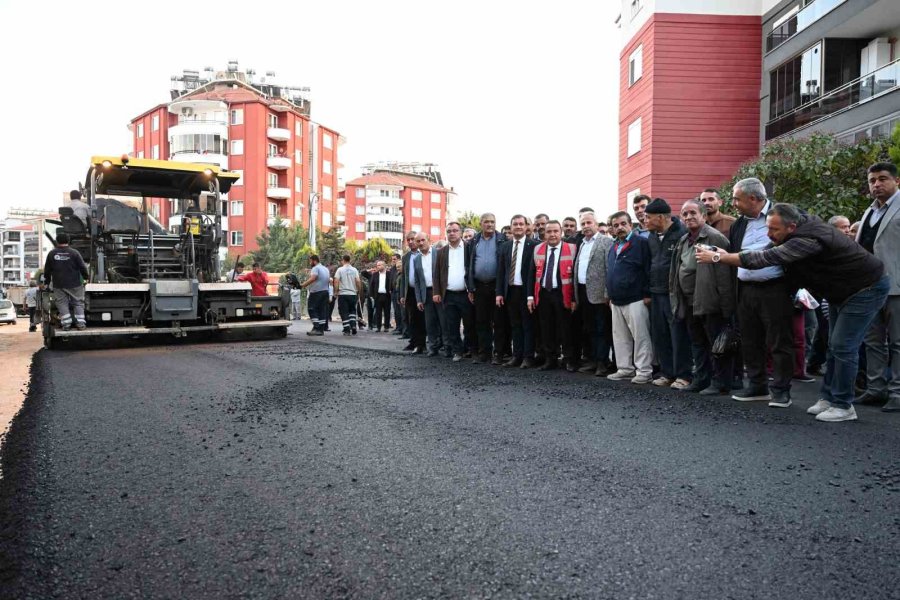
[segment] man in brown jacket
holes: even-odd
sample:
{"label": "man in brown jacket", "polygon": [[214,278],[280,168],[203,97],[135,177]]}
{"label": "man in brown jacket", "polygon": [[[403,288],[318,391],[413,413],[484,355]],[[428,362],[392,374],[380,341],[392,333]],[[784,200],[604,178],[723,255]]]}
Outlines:
{"label": "man in brown jacket", "polygon": [[729,236],[730,227],[736,220],[736,218],[722,213],[720,209],[723,203],[717,192],[714,188],[707,188],[700,194],[700,200],[706,208],[706,224],[720,232],[725,236]]}
{"label": "man in brown jacket", "polygon": [[466,271],[470,256],[470,247],[461,240],[462,230],[459,222],[449,222],[446,229],[448,244],[436,252],[433,273],[433,301],[436,306],[443,307],[444,315],[442,337],[447,358],[452,356],[454,363],[463,359],[464,347],[460,332],[460,322],[465,323],[466,331],[471,331],[473,326],[471,319],[472,312],[466,286]]}

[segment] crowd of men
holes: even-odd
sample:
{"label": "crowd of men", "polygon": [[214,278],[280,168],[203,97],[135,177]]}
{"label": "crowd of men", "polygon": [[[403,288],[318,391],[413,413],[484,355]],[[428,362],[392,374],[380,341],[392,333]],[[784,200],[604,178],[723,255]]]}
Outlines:
{"label": "crowd of men", "polygon": [[[868,183],[873,202],[857,225],[839,214],[826,222],[789,204],[773,204],[759,179],[744,179],[734,186],[731,200],[738,217],[724,215],[718,191],[709,189],[682,204],[677,215],[663,198],[634,197],[631,214],[620,210],[601,222],[589,206],[561,221],[540,213],[532,219],[518,213],[499,232],[494,214],[482,214],[478,232],[450,221],[445,240],[433,244],[424,231],[406,234],[407,252],[361,276],[345,257],[343,271],[332,277],[314,256],[309,280],[313,336],[325,328],[329,282],[340,296],[363,293],[378,314],[369,318],[369,328],[388,332],[392,308],[395,315],[395,334],[409,340],[404,351],[507,368],[550,370],[558,368],[636,384],[650,384],[708,396],[726,395],[741,402],[766,401],[773,409],[790,407],[792,380],[811,381],[824,368],[820,399],[807,412],[825,422],[856,420],[854,402],[883,403],[883,411],[900,411],[900,196],[897,168],[891,163],[877,163],[868,170]],[[345,335],[356,332],[358,304],[348,300],[341,312]],[[867,376],[858,382],[861,364]],[[860,382],[866,389],[857,397]]]}

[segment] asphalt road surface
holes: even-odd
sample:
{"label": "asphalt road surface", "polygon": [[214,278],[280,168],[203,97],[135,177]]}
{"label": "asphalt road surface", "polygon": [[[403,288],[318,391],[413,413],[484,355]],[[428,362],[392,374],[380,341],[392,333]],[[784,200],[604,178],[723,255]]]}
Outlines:
{"label": "asphalt road surface", "polygon": [[[30,393],[4,445],[0,494],[0,598],[524,598],[900,598],[900,418],[868,408],[857,423],[819,424],[804,413],[815,393],[786,410],[603,381],[588,376],[503,369],[363,348],[372,335],[347,340],[332,332],[331,342],[295,335],[275,341],[38,353]],[[397,348],[398,338],[383,335],[370,345]]]}

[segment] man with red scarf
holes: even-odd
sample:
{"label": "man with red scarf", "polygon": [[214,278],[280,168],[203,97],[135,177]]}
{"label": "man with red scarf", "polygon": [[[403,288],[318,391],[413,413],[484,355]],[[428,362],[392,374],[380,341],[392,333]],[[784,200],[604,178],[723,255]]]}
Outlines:
{"label": "man with red scarf", "polygon": [[561,345],[568,372],[576,372],[579,358],[575,356],[571,324],[572,314],[576,309],[576,300],[573,274],[576,249],[574,244],[562,242],[562,228],[559,221],[553,220],[546,224],[544,232],[544,241],[535,248],[534,261],[534,268],[529,274],[527,289],[531,292],[527,300],[529,312],[538,309],[545,361],[537,370],[549,370],[557,368]]}

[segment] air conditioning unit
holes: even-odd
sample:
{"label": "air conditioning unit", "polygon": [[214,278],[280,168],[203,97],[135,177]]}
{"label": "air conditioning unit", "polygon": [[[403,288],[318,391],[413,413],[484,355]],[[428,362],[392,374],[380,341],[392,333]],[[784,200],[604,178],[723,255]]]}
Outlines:
{"label": "air conditioning unit", "polygon": [[188,117],[193,116],[194,113],[193,108],[189,107],[182,107],[181,112],[182,116]]}

